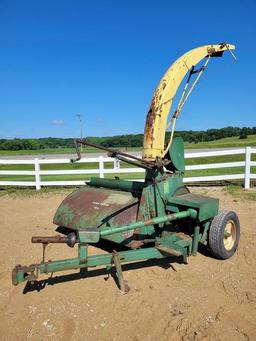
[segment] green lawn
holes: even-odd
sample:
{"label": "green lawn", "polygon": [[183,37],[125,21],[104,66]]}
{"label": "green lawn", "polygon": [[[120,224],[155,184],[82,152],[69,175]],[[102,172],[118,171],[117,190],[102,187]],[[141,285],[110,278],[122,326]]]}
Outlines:
{"label": "green lawn", "polygon": [[[218,175],[229,174],[235,174],[244,173],[244,167],[237,167],[233,168],[208,169],[204,170],[191,170],[185,172],[185,177],[198,176]],[[233,155],[228,156],[223,156],[203,158],[187,159],[186,161],[186,165],[192,165],[212,163],[232,162],[239,161],[243,161],[243,155]],[[98,163],[86,163],[82,164],[76,163],[78,164],[49,164],[41,165],[41,170],[61,170],[94,169],[98,169]],[[96,174],[76,174],[72,175],[42,175],[41,178],[42,181],[54,181],[61,180],[59,181],[72,180],[87,180],[93,176],[99,176]],[[34,176],[20,175],[0,175],[0,181],[34,181]],[[110,174],[105,174],[105,178],[112,178],[116,176],[120,177],[122,179],[139,179],[144,177],[143,173],[114,173]],[[33,165],[0,165],[0,170],[33,170]],[[113,163],[109,162],[105,164],[105,169],[110,169],[113,167]],[[122,163],[120,168],[133,168],[133,166],[123,163]],[[252,167],[251,172],[256,174],[256,167]],[[252,159],[256,162],[256,154],[254,154]]]}
{"label": "green lawn", "polygon": [[[76,155],[76,153],[75,148],[53,148],[51,149],[47,149],[29,150],[9,151],[4,150],[0,150],[0,155],[4,156],[4,155],[8,156],[25,155],[33,155],[54,154],[72,154]],[[83,148],[83,152],[82,153],[83,157],[85,157],[87,152],[88,153],[98,153],[102,152],[100,150],[96,148],[86,147],[87,148]],[[139,151],[143,149],[140,147],[132,147],[124,148],[126,147],[121,147],[119,148],[113,148],[125,152]]]}

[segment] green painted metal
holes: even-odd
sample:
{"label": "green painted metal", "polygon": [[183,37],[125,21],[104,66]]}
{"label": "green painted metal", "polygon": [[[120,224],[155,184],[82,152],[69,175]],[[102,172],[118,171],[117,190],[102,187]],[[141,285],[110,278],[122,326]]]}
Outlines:
{"label": "green painted metal", "polygon": [[192,251],[192,255],[196,256],[195,255],[197,254],[198,246],[200,239],[200,228],[197,224],[194,229],[193,242]]}
{"label": "green painted metal", "polygon": [[[80,235],[81,241],[78,248],[78,257],[69,259],[55,261],[45,262],[38,264],[34,264],[28,267],[17,266],[13,271],[13,284],[16,285],[26,280],[35,281],[38,277],[39,273],[50,273],[67,270],[74,269],[86,268],[105,265],[109,268],[114,262],[116,265],[117,259],[114,261],[113,254],[101,254],[92,256],[88,256],[88,248],[87,241],[83,233]],[[125,263],[147,259],[157,259],[166,257],[166,252],[170,256],[171,254],[176,256],[181,254],[185,263],[187,262],[187,257],[191,243],[191,239],[184,239],[177,234],[173,233],[171,234],[167,234],[162,238],[156,238],[156,247],[148,247],[143,249],[139,249],[119,252],[117,256],[120,263]],[[189,216],[194,213],[188,211],[179,213],[180,218]],[[121,268],[118,266],[117,270],[120,281],[122,284],[123,278],[121,272]]]}
{"label": "green painted metal", "polygon": [[[125,291],[126,285],[122,275],[121,263],[126,263],[141,260],[167,257],[171,256],[182,257],[185,264],[189,255],[196,255],[199,243],[206,240],[211,221],[218,211],[219,200],[189,193],[183,184],[184,160],[184,148],[182,140],[175,138],[169,152],[169,164],[167,157],[166,169],[162,166],[146,169],[145,182],[92,178],[86,186],[71,193],[61,204],[57,210],[53,220],[54,224],[77,231],[78,254],[76,258],[45,262],[28,266],[16,266],[13,271],[12,280],[15,285],[26,280],[33,281],[38,278],[39,273],[48,273],[72,269],[88,268],[98,266],[106,266],[108,270],[114,265],[116,269],[118,281],[121,289]],[[132,250],[88,256],[88,245],[93,243],[96,247],[101,239],[105,239],[115,243],[125,245]],[[146,242],[151,246],[140,248]]]}
{"label": "green painted metal", "polygon": [[185,172],[185,168],[184,149],[184,143],[182,138],[181,137],[178,137],[174,138],[172,143],[167,153],[169,158],[171,161],[171,165],[166,167],[168,168],[166,169],[173,168],[174,168],[174,170],[184,173]]}
{"label": "green painted metal", "polygon": [[219,200],[214,198],[210,198],[202,195],[198,195],[190,193],[178,196],[169,198],[167,205],[167,209],[168,211],[169,204],[175,204],[183,209],[186,207],[190,207],[198,210],[198,219],[201,221],[205,221],[217,215],[219,207]]}
{"label": "green painted metal", "polygon": [[[65,198],[57,210],[54,217],[53,222],[57,225],[66,227],[77,231],[79,230],[95,228],[100,229],[100,230],[110,226],[114,227],[119,226],[127,222],[136,222],[139,203],[138,197],[129,192],[117,190],[113,190],[108,188],[97,188],[89,186],[86,186],[75,191]],[[119,244],[125,244],[130,235],[124,234],[115,235],[104,238]],[[114,182],[117,180],[111,180]]]}
{"label": "green painted metal", "polygon": [[187,264],[187,256],[191,254],[192,244],[192,238],[189,237],[183,234],[179,234],[179,233],[174,232],[172,233],[163,233],[161,238],[156,238],[156,246],[159,250],[159,246],[161,246],[160,249],[170,254],[179,255],[179,254],[183,256],[183,262]]}
{"label": "green painted metal", "polygon": [[198,216],[196,211],[192,209],[188,209],[188,210],[181,212],[153,218],[151,220],[147,221],[142,221],[138,222],[128,225],[120,227],[103,229],[100,233],[102,237],[113,234],[131,230],[142,228],[145,226],[152,225],[156,225],[161,224],[175,220],[176,220],[189,217],[194,217]]}
{"label": "green painted metal", "polygon": [[90,228],[83,230],[78,230],[79,241],[82,243],[98,243],[100,239],[100,231],[97,229],[93,228],[89,229]]}
{"label": "green painted metal", "polygon": [[97,178],[93,177],[87,183],[87,185],[95,187],[99,187],[106,188],[121,190],[131,192],[141,192],[144,186],[144,182],[134,181],[130,181],[115,179],[109,179]]}
{"label": "green painted metal", "polygon": [[79,244],[78,248],[79,256],[79,260],[80,264],[86,264],[87,260],[88,252],[88,245]]}
{"label": "green painted metal", "polygon": [[158,225],[176,220],[182,219],[184,218],[191,217],[195,219],[197,216],[197,211],[193,209],[188,209],[188,210],[163,216],[153,218],[147,221],[140,221],[129,225],[109,228],[105,228],[101,230],[93,229],[79,230],[78,233],[80,242],[87,243],[98,243],[100,239],[106,236],[117,234],[131,230],[140,229],[146,226],[150,225]]}
{"label": "green painted metal", "polygon": [[208,233],[210,228],[211,222],[211,220],[209,220],[203,224],[203,230],[200,240],[201,243],[205,243],[207,240]]}
{"label": "green painted metal", "polygon": [[[39,273],[50,273],[67,270],[85,268],[93,267],[101,265],[111,267],[113,263],[113,255],[109,253],[107,254],[102,254],[90,256],[87,257],[86,260],[78,258],[74,258],[35,264],[25,268],[17,265],[13,271],[13,284],[16,285],[27,280],[37,280]],[[166,256],[154,247],[150,247],[148,248],[135,250],[123,251],[119,252],[119,258],[121,263],[127,263],[140,260],[153,259],[158,259],[163,258]]]}

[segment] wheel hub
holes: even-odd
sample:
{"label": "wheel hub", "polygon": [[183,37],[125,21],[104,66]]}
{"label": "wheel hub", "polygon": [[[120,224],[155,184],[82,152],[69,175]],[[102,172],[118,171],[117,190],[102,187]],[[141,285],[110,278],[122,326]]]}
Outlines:
{"label": "wheel hub", "polygon": [[224,246],[228,251],[231,250],[234,245],[236,238],[236,226],[233,220],[228,220],[225,227],[224,234],[223,243],[224,241]]}

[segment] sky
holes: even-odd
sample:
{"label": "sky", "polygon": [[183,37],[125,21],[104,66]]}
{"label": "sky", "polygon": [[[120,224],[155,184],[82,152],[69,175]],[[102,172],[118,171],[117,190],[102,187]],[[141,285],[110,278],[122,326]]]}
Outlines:
{"label": "sky", "polygon": [[177,130],[201,130],[231,126],[256,126],[256,69],[255,65],[256,47],[255,43],[256,31],[256,0],[174,1],[157,0],[92,1],[64,0],[25,1],[0,0],[0,138],[75,137],[79,136],[79,120],[77,114],[83,113],[84,136],[108,136],[135,133],[143,133],[146,116],[154,90],[167,68],[184,53],[197,46],[226,42],[236,45],[237,63],[227,51],[222,58],[213,58],[184,108],[177,122]]}

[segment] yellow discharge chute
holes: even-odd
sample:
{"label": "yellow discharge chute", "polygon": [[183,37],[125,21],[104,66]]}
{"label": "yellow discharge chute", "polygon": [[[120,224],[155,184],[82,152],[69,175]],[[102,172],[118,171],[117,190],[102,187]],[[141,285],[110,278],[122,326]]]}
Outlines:
{"label": "yellow discharge chute", "polygon": [[[216,45],[207,45],[192,50],[186,53],[174,62],[164,75],[154,93],[148,113],[144,132],[143,157],[146,160],[154,161],[158,157],[163,158],[168,148],[165,149],[165,137],[167,126],[167,121],[174,97],[182,81],[187,73],[189,73],[189,79],[192,74],[195,73],[194,68],[201,60],[207,57],[206,61],[203,67],[197,70],[198,75],[196,81],[198,80],[208,62],[210,57],[219,56],[226,50],[230,51],[235,49],[235,45],[225,44],[218,44]],[[168,147],[171,143],[176,119],[183,105],[191,91],[186,92],[188,83],[186,83],[182,96],[177,108],[174,113],[172,118],[173,128],[170,141]]]}

